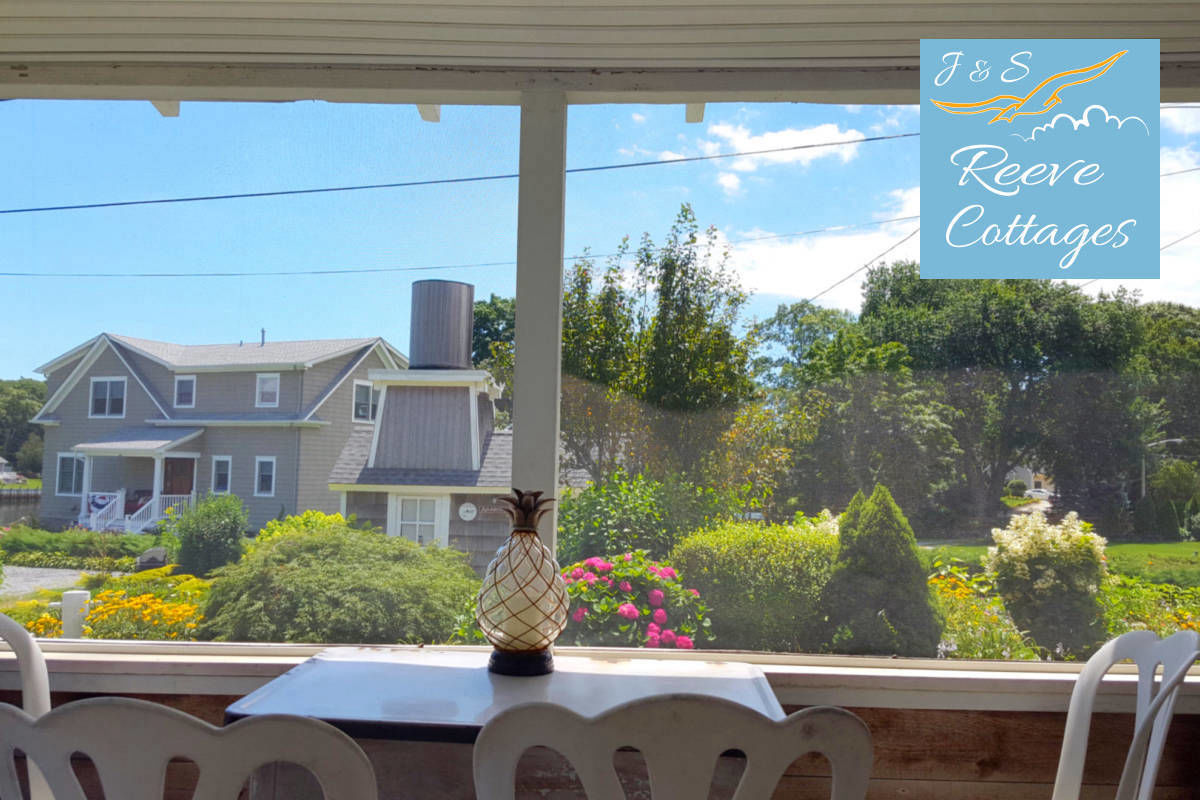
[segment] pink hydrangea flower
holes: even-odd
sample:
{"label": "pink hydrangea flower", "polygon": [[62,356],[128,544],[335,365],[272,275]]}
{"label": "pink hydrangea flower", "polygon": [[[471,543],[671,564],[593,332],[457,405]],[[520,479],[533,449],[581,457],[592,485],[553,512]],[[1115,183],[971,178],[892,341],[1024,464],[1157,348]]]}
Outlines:
{"label": "pink hydrangea flower", "polygon": [[697,589],[693,588],[688,589],[688,590],[693,596],[697,597],[701,596]]}
{"label": "pink hydrangea flower", "polygon": [[687,636],[680,635],[676,637],[676,647],[680,649],[694,649],[694,644],[691,638]]}
{"label": "pink hydrangea flower", "polygon": [[639,616],[639,611],[632,603],[625,603],[618,607],[618,614],[623,617],[630,620],[635,619]]}
{"label": "pink hydrangea flower", "polygon": [[660,637],[656,635],[649,635],[645,647],[656,648],[660,647]]}
{"label": "pink hydrangea flower", "polygon": [[658,572],[659,576],[665,578],[669,579],[673,579],[677,577],[677,573],[673,568],[669,567],[661,567]]}
{"label": "pink hydrangea flower", "polygon": [[632,560],[634,554],[630,553],[626,553],[623,557],[624,561],[628,562]]}
{"label": "pink hydrangea flower", "polygon": [[665,624],[667,620],[667,614],[665,610],[661,608],[657,608],[653,613],[652,617],[654,622],[661,626]]}
{"label": "pink hydrangea flower", "polygon": [[589,582],[593,582],[598,578],[592,571],[583,572],[582,579]]}
{"label": "pink hydrangea flower", "polygon": [[660,634],[661,630],[660,626],[654,622],[650,622],[647,627],[647,634],[656,636]]}
{"label": "pink hydrangea flower", "polygon": [[614,585],[612,579],[606,576],[601,576],[600,581],[604,582],[610,588]]}
{"label": "pink hydrangea flower", "polygon": [[648,592],[648,601],[651,606],[655,607],[659,607],[662,605],[664,598],[664,593],[658,589],[653,589]]}
{"label": "pink hydrangea flower", "polygon": [[571,577],[577,579],[582,578],[584,574],[584,570],[580,567],[576,567],[571,573]]}
{"label": "pink hydrangea flower", "polygon": [[568,584],[572,584],[574,582],[572,578],[568,577],[564,577],[563,579],[564,583]]}
{"label": "pink hydrangea flower", "polygon": [[620,589],[625,592],[632,592],[632,586],[629,581],[622,581],[619,585]]}
{"label": "pink hydrangea flower", "polygon": [[661,642],[665,645],[669,646],[676,642],[677,636],[673,630],[669,629],[663,631],[660,635]]}
{"label": "pink hydrangea flower", "polygon": [[586,607],[580,606],[572,613],[572,618],[576,623],[582,622],[588,613],[588,609]]}
{"label": "pink hydrangea flower", "polygon": [[595,556],[585,559],[583,563],[587,566],[594,568],[597,564],[602,563],[603,560],[600,557]]}

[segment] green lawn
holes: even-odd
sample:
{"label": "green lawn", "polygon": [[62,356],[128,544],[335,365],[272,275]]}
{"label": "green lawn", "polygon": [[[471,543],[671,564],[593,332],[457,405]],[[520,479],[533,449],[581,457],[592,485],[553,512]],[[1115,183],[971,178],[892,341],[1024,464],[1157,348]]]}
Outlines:
{"label": "green lawn", "polygon": [[42,479],[38,478],[32,478],[23,483],[9,484],[0,484],[0,491],[7,489],[38,489],[42,488]]}
{"label": "green lawn", "polygon": [[[1185,587],[1200,587],[1200,542],[1172,542],[1168,543],[1111,543],[1106,549],[1110,571],[1141,578],[1156,583],[1170,583]],[[979,564],[989,545],[956,543],[942,545],[926,545],[921,548],[929,564],[940,558],[944,561],[954,557],[970,564]]]}
{"label": "green lawn", "polygon": [[1024,497],[1002,496],[1001,500],[1007,507],[1014,508],[1038,502],[1037,498],[1029,497]]}

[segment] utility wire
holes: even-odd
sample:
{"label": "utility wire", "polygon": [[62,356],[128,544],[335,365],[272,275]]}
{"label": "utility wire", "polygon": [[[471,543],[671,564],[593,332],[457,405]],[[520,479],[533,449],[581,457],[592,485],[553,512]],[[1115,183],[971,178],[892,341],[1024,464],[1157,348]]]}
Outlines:
{"label": "utility wire", "polygon": [[[1160,247],[1160,253],[1177,244],[1200,233],[1200,227]],[[1081,289],[1094,283],[1101,278],[1094,278],[1077,286]]]}
{"label": "utility wire", "polygon": [[[273,271],[187,272],[100,273],[94,272],[52,273],[0,271],[0,277],[65,278],[138,278],[249,277],[364,274],[466,269],[516,265],[516,260],[423,266],[359,268],[339,269],[335,268]],[[741,237],[728,240],[734,244],[801,237],[829,232],[838,232],[857,228],[870,227],[918,219],[917,214],[868,222],[832,226],[791,233]],[[622,251],[604,254],[582,253],[563,257],[564,262],[585,259],[596,259],[622,256]]]}
{"label": "utility wire", "polygon": [[[137,200],[5,209],[0,209],[0,214],[14,214],[168,204],[343,192],[438,185],[473,183],[515,179],[519,177],[518,173],[501,174],[355,185],[245,193],[237,193]],[[712,160],[762,155],[907,138],[919,136],[919,131],[849,140],[814,143],[767,149],[612,164],[566,169],[565,174],[575,174],[663,165],[699,162]]]}
{"label": "utility wire", "polygon": [[810,303],[816,300],[831,291],[845,282],[855,275],[861,272],[869,267],[915,236],[920,230],[919,226],[902,239],[894,243],[886,249],[856,269],[815,295],[807,299],[805,302]]}

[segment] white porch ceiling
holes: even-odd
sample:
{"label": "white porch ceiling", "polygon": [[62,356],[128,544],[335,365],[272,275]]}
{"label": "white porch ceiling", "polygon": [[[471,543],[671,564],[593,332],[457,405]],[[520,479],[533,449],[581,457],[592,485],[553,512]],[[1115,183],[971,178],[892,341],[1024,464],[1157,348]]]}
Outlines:
{"label": "white porch ceiling", "polygon": [[1200,3],[1090,0],[960,2],[791,0],[742,4],[712,0],[480,0],[473,2],[333,2],[321,0],[0,0],[0,96],[137,97],[141,99],[303,99],[513,103],[522,89],[564,89],[572,102],[642,101],[661,102],[713,101],[727,98],[915,102],[920,37],[1148,37],[1162,40],[1164,100],[1200,99]]}

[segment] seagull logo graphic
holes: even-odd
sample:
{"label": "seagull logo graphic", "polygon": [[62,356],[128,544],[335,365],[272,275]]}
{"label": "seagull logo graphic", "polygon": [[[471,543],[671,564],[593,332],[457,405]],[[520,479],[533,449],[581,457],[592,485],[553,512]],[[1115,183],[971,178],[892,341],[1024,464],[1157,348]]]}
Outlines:
{"label": "seagull logo graphic", "polygon": [[974,114],[997,112],[993,118],[988,121],[989,125],[998,121],[1013,122],[1016,117],[1044,114],[1062,102],[1059,94],[1064,88],[1096,80],[1129,51],[1123,50],[1094,65],[1058,73],[1045,79],[1024,97],[1009,95],[997,95],[989,99],[970,103],[960,103],[931,100],[936,106],[952,114]]}

